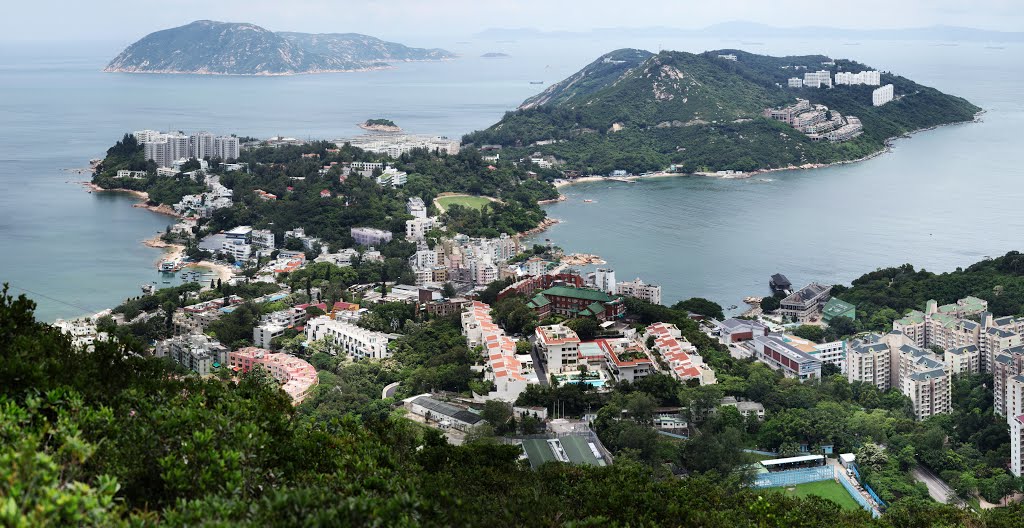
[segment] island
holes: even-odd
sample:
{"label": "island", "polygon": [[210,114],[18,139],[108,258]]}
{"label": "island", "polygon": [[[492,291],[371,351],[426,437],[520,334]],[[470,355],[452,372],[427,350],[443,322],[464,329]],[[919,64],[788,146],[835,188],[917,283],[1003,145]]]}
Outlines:
{"label": "island", "polygon": [[315,73],[362,71],[389,68],[395,62],[450,60],[456,55],[443,49],[414,48],[365,35],[352,33],[311,34],[292,32],[273,32],[253,24],[199,20],[186,25],[154,32],[127,47],[106,66],[105,72],[187,74],[247,75],[285,75]]}
{"label": "island", "polygon": [[975,119],[981,109],[962,98],[949,95],[890,72],[880,72],[858,62],[819,55],[772,57],[729,49],[696,54],[676,51],[651,52],[634,49],[620,49],[602,56],[578,72],[531,97],[491,127],[464,136],[463,145],[487,149],[503,149],[501,157],[531,158],[540,166],[555,166],[568,174],[625,176],[655,171],[747,177],[762,171],[817,167],[859,160],[884,152],[891,140],[917,131]]}
{"label": "island", "polygon": [[509,57],[509,55],[505,53],[497,52],[488,52],[481,55],[482,58],[504,58]]}
{"label": "island", "polygon": [[357,125],[362,129],[377,132],[391,132],[395,133],[402,132],[402,130],[393,120],[378,118],[376,119],[369,119]]}

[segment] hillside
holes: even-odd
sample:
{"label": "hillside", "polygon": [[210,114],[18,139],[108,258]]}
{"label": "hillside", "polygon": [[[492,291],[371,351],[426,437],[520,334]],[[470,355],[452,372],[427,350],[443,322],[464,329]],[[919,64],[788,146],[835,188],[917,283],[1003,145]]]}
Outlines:
{"label": "hillside", "polygon": [[[881,107],[872,107],[871,86],[838,86],[832,89],[787,88],[787,78],[827,68],[834,77],[836,72],[871,70],[869,66],[846,60],[834,60],[824,56],[767,57],[736,50],[718,50],[697,54],[669,51],[653,55],[643,51],[623,49],[608,54],[530,99],[490,128],[466,135],[464,144],[496,144],[511,149],[510,156],[539,152],[565,161],[564,168],[599,174],[620,168],[634,173],[663,169],[674,164],[683,172],[770,169],[856,159],[881,151],[887,140],[923,128],[971,120],[980,109],[967,101],[884,71],[881,76],[882,85],[893,84],[897,99]],[[861,119],[864,131],[858,138],[840,143],[814,142],[793,127],[761,117],[763,109],[791,104],[798,98],[828,106],[830,110]],[[727,54],[736,55],[735,62],[718,57]]]}
{"label": "hillside", "polygon": [[272,75],[362,70],[383,67],[392,62],[445,60],[455,55],[445,50],[414,48],[360,34],[310,34],[286,32],[276,33],[252,24],[242,23],[229,23],[201,20],[182,26],[154,32],[132,44],[111,61],[104,70],[108,72],[157,73],[192,73],[246,75]]}

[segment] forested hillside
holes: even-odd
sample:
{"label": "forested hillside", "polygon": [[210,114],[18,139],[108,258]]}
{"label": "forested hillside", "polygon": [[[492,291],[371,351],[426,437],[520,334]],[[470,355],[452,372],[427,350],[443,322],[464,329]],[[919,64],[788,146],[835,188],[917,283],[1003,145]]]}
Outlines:
{"label": "forested hillside", "polygon": [[[602,57],[579,72],[530,99],[490,128],[465,135],[464,143],[475,145],[501,145],[516,155],[538,152],[565,161],[564,168],[599,174],[619,169],[635,173],[665,169],[674,163],[681,172],[764,169],[857,159],[883,149],[886,140],[909,132],[938,125],[971,120],[980,109],[962,98],[951,96],[886,71],[882,74],[882,84],[893,84],[897,99],[880,107],[872,107],[871,86],[839,86],[829,89],[787,87],[788,77],[802,77],[803,72],[825,69],[831,72],[870,70],[869,65],[817,55],[786,57],[761,56],[737,50],[719,50],[697,54],[667,51],[646,58],[637,50],[619,50]],[[799,97],[862,120],[865,133],[850,141],[835,144],[813,142],[790,126],[760,117],[764,108],[791,104]],[[734,62],[718,55],[736,55]],[[615,69],[613,57],[622,57]]]}

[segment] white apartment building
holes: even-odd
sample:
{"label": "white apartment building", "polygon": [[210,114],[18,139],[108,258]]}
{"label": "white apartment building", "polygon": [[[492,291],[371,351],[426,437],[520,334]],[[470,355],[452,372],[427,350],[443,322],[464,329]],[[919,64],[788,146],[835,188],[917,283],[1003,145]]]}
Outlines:
{"label": "white apartment building", "polygon": [[860,381],[873,384],[883,391],[895,387],[912,400],[916,418],[922,420],[934,415],[948,413],[951,408],[951,373],[946,363],[933,353],[914,346],[906,336],[897,330],[884,336],[872,335],[850,342],[847,353],[847,377],[851,382]]}
{"label": "white apartment building", "polygon": [[835,85],[865,85],[876,86],[880,85],[880,71],[869,70],[856,73],[850,72],[837,72],[835,76]]}
{"label": "white apartment building", "polygon": [[580,340],[578,336],[572,329],[560,324],[548,326],[538,326],[535,331],[536,336],[535,345],[540,353],[546,360],[547,370],[551,374],[577,370],[579,361],[579,348]]}
{"label": "white apartment building", "polygon": [[426,233],[433,229],[436,224],[436,218],[432,217],[418,217],[406,221],[406,239],[411,241],[424,240]]}
{"label": "white apartment building", "polygon": [[388,344],[398,336],[394,334],[387,334],[366,329],[347,322],[333,320],[326,316],[320,316],[306,322],[305,333],[308,342],[323,339],[327,341],[332,354],[344,353],[355,359],[371,358],[380,359],[389,357]]}
{"label": "white apartment building", "polygon": [[406,209],[407,207],[407,213],[416,218],[427,218],[427,208],[422,198],[415,196],[408,199]]}
{"label": "white apartment building", "polygon": [[888,84],[872,91],[872,104],[875,106],[881,106],[893,100],[894,96],[894,88],[892,84]]}
{"label": "white apartment building", "polygon": [[823,86],[831,88],[832,86],[832,80],[830,71],[826,70],[822,70],[814,72],[807,72],[804,74],[803,85],[807,87],[819,88]]}
{"label": "white apartment building", "polygon": [[634,281],[620,282],[616,285],[615,294],[637,298],[653,304],[661,304],[662,298],[662,286],[644,283],[640,278],[636,278]]}
{"label": "white apartment building", "polygon": [[228,358],[228,349],[216,340],[202,334],[188,334],[170,338],[157,344],[156,357],[169,357],[178,364],[202,376],[208,376],[216,366],[225,366]]}
{"label": "white apartment building", "polygon": [[369,227],[353,227],[350,231],[352,237],[358,245],[371,246],[378,246],[392,240],[393,236],[391,232]]}
{"label": "white apartment building", "polygon": [[251,245],[255,248],[263,250],[273,250],[276,246],[276,241],[274,233],[269,230],[255,230],[255,229],[250,232]]}
{"label": "white apartment building", "polygon": [[891,354],[889,344],[879,336],[873,335],[861,340],[856,340],[850,343],[847,351],[845,372],[850,382],[861,382],[873,385],[881,391],[887,390],[890,386],[891,374]]}
{"label": "white apartment building", "polygon": [[788,79],[787,83],[789,88],[799,88],[803,87],[803,82],[801,78],[797,77],[793,77]]}
{"label": "white apartment building", "polygon": [[265,323],[253,328],[253,341],[256,347],[268,349],[271,347],[272,340],[283,335],[288,327],[272,323]]}
{"label": "white apartment building", "polygon": [[597,268],[592,274],[588,274],[588,278],[591,285],[597,289],[606,293],[615,294],[617,284],[614,270],[609,268]]}
{"label": "white apartment building", "polygon": [[958,375],[965,374],[971,374],[980,372],[980,360],[981,354],[979,345],[970,345],[947,349],[944,357],[947,370],[952,374]]}
{"label": "white apartment building", "polygon": [[1007,419],[1010,434],[1011,462],[1010,472],[1017,477],[1024,476],[1024,376],[1018,375],[1008,380],[1007,407],[1008,412]]}

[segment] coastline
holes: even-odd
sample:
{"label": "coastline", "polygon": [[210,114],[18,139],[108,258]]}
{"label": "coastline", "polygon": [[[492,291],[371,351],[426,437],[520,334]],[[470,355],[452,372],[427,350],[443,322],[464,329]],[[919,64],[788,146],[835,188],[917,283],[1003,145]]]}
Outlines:
{"label": "coastline", "polygon": [[173,217],[179,219],[184,217],[165,204],[153,205],[149,205],[149,196],[147,192],[129,189],[119,188],[105,189],[91,182],[79,182],[91,192],[117,192],[130,194],[140,199],[141,201],[132,205],[132,207],[146,209],[155,213]]}
{"label": "coastline", "polygon": [[403,129],[397,126],[379,125],[368,125],[364,122],[362,123],[358,123],[356,126],[361,129],[373,132],[384,133],[402,133]]}
{"label": "coastline", "polygon": [[[604,181],[635,182],[644,179],[672,177],[688,177],[693,176],[723,179],[747,179],[758,175],[791,170],[812,170],[863,162],[890,152],[894,142],[900,139],[908,139],[917,134],[948,126],[961,125],[979,122],[986,110],[982,109],[974,115],[974,118],[968,121],[960,121],[941,124],[914,130],[901,135],[886,139],[883,147],[874,152],[859,158],[825,163],[810,163],[798,166],[791,165],[786,167],[759,169],[750,172],[721,175],[714,173],[672,173],[661,171],[640,175],[630,175],[622,177],[614,177],[599,175],[584,176],[570,180],[557,180],[552,184],[559,189],[575,184]],[[538,203],[545,205],[563,200],[546,200]]]}
{"label": "coastline", "polygon": [[[183,259],[186,247],[180,244],[169,243],[161,239],[161,235],[157,234],[152,237],[143,241],[142,244],[148,247],[166,250],[163,254],[155,263],[158,264],[164,260],[178,260]],[[189,268],[206,268],[216,273],[219,279],[223,282],[228,282],[234,275],[234,269],[228,265],[211,262],[211,261],[202,260],[195,262],[188,262],[183,266]]]}

